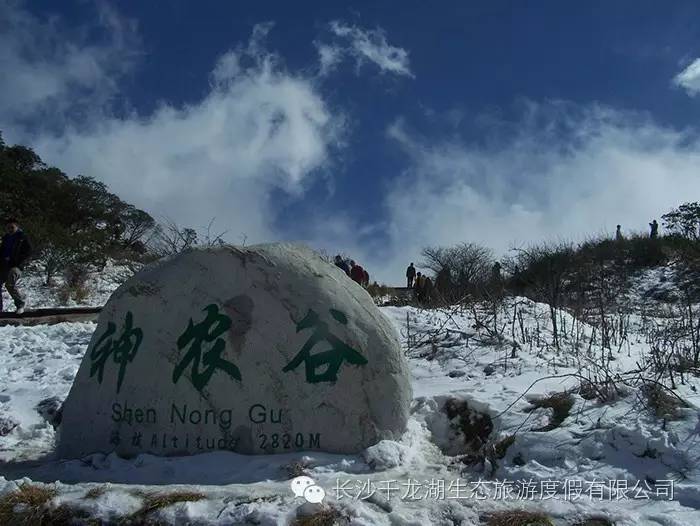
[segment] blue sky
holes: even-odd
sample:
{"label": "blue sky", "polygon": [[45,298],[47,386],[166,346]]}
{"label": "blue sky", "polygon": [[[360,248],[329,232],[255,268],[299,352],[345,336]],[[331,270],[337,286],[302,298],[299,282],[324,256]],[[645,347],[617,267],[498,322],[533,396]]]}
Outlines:
{"label": "blue sky", "polygon": [[700,148],[697,125],[700,109],[700,34],[697,3],[621,2],[359,2],[344,6],[334,2],[110,2],[67,1],[0,2],[0,67],[13,75],[0,76],[0,127],[7,142],[31,144],[43,158],[72,175],[83,173],[104,181],[121,196],[159,217],[202,228],[212,219],[233,243],[299,239],[331,253],[343,251],[364,263],[375,278],[398,283],[409,260],[419,262],[421,247],[469,241],[486,244],[500,257],[513,247],[539,240],[583,237],[612,231],[619,222],[625,231],[642,230],[648,221],[683,201],[698,200]]}

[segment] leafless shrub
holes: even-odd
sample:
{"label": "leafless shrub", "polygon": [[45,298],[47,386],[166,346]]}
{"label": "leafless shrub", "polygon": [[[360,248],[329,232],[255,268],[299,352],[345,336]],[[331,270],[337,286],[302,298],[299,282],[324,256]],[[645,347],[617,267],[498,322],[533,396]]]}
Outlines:
{"label": "leafless shrub", "polygon": [[648,382],[641,387],[642,394],[645,396],[648,407],[657,418],[667,420],[675,420],[681,418],[680,409],[688,406],[680,397],[672,394],[659,383],[654,383]]}
{"label": "leafless shrub", "polygon": [[462,243],[451,247],[427,247],[422,250],[422,255],[424,259],[423,266],[433,271],[436,283],[435,290],[437,297],[448,303],[469,294],[474,295],[483,288],[484,284],[488,282],[493,260],[492,250],[473,243]]}
{"label": "leafless shrub", "polygon": [[552,326],[552,344],[558,349],[560,345],[560,336],[558,315],[560,310],[564,305],[564,299],[565,285],[571,276],[575,261],[576,254],[573,245],[569,242],[562,242],[555,244],[541,244],[522,249],[516,249],[515,256],[506,260],[506,266],[514,272],[517,266],[519,277],[536,300],[546,302],[550,309],[550,315]]}
{"label": "leafless shrub", "polygon": [[217,233],[212,230],[214,219],[212,219],[204,230],[200,232],[193,228],[181,226],[171,219],[165,218],[161,223],[154,228],[153,233],[148,243],[148,246],[151,253],[160,258],[184,252],[197,246],[208,247],[219,246],[225,244],[224,239],[226,232]]}
{"label": "leafless shrub", "polygon": [[83,264],[73,263],[66,268],[64,272],[64,282],[57,292],[58,298],[61,303],[65,305],[72,299],[77,303],[84,303],[89,297],[91,290],[87,283],[89,275],[89,270],[88,266]]}

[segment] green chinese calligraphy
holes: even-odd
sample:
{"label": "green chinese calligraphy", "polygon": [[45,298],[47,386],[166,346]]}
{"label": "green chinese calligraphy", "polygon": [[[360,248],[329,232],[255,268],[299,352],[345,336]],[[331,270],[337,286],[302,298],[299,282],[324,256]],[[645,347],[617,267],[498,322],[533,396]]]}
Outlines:
{"label": "green chinese calligraphy", "polygon": [[110,356],[119,367],[117,382],[117,393],[119,392],[125,375],[127,364],[133,361],[143,340],[143,331],[139,328],[133,328],[133,317],[132,312],[127,312],[121,336],[115,341],[116,325],[110,321],[106,331],[99,339],[90,353],[91,363],[90,378],[97,374],[98,383],[102,384],[105,366]]}
{"label": "green chinese calligraphy", "polygon": [[[303,330],[314,328],[313,332],[298,354],[283,369],[284,373],[294,370],[303,362],[305,366],[306,381],[310,383],[327,382],[337,382],[337,375],[343,361],[356,365],[367,365],[367,360],[360,353],[343,342],[330,332],[328,325],[320,319],[317,313],[310,309],[305,317],[296,326],[297,333]],[[335,320],[340,324],[347,325],[347,317],[341,312],[331,308],[329,311]],[[330,343],[331,349],[311,355],[311,350],[322,341]],[[325,371],[317,372],[320,368],[322,371],[325,366]]]}
{"label": "green chinese calligraphy", "polygon": [[[191,380],[196,389],[200,391],[206,386],[216,371],[220,369],[234,379],[241,380],[241,376],[238,366],[221,358],[227,342],[219,337],[231,328],[232,323],[230,318],[220,313],[217,305],[212,304],[203,309],[207,314],[204,320],[195,325],[190,317],[187,328],[177,340],[177,346],[180,351],[189,345],[189,349],[175,368],[172,377],[173,383],[177,383],[187,367],[191,365]],[[202,346],[205,342],[211,346],[205,352]]]}

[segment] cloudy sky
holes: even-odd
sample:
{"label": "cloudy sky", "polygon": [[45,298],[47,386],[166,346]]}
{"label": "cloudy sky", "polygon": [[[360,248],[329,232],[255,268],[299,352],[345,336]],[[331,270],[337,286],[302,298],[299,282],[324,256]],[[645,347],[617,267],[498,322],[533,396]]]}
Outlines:
{"label": "cloudy sky", "polygon": [[408,261],[420,262],[421,247],[469,241],[490,246],[498,256],[535,240],[575,239],[613,231],[619,222],[625,231],[644,230],[648,222],[681,202],[700,199],[700,6],[695,2],[541,2],[457,1],[375,1],[340,7],[341,2],[103,1],[0,1],[0,127],[6,142],[32,145],[44,160],[71,175],[87,174],[107,183],[116,193],[159,218],[170,218],[183,225],[204,228],[210,221],[234,243],[300,239],[331,254],[341,251],[364,263],[373,278],[399,284]]}

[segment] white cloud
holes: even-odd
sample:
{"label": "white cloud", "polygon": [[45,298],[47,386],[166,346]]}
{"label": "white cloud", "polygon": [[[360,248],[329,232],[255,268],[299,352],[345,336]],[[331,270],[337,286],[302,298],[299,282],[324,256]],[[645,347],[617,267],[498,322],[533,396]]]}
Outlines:
{"label": "white cloud", "polygon": [[366,63],[371,63],[378,67],[382,73],[389,73],[401,76],[413,77],[410,67],[408,51],[400,47],[393,46],[388,43],[384,30],[380,28],[373,30],[365,30],[353,25],[348,25],[338,21],[331,21],[330,26],[331,33],[337,37],[337,43],[330,44],[316,43],[321,65],[320,74],[324,75],[333,70],[346,54],[354,59],[358,70]]}
{"label": "white cloud", "polygon": [[[342,135],[343,117],[332,112],[317,89],[313,78],[287,73],[280,57],[266,50],[264,40],[273,25],[269,23],[257,25],[248,44],[224,53],[212,67],[208,92],[199,100],[179,108],[165,102],[149,115],[113,113],[104,93],[114,93],[115,74],[123,73],[109,64],[123,48],[124,22],[112,11],[106,11],[104,23],[114,34],[103,46],[83,47],[56,21],[49,25],[51,41],[61,42],[61,52],[47,52],[43,45],[32,50],[30,41],[9,26],[9,35],[2,36],[6,42],[21,42],[33,53],[25,53],[16,45],[1,52],[20,71],[31,72],[26,82],[42,80],[43,91],[35,90],[21,95],[22,83],[2,77],[4,83],[15,82],[13,90],[4,97],[3,122],[10,122],[5,139],[32,145],[46,162],[57,166],[70,175],[87,174],[104,182],[118,195],[158,217],[167,216],[186,226],[203,227],[216,216],[215,230],[227,230],[234,243],[244,233],[250,242],[278,239],[273,227],[278,212],[270,198],[276,188],[298,197],[314,176],[330,165],[330,154]],[[44,121],[24,122],[32,111],[15,113],[10,106],[19,100],[24,104],[39,102],[47,112],[69,107],[82,94],[92,109],[82,120],[63,119],[59,126],[44,127]],[[23,20],[17,31],[41,26],[35,18],[18,8],[10,16]],[[92,67],[74,66],[82,61]]]}
{"label": "white cloud", "polygon": [[700,93],[700,57],[692,62],[682,71],[674,77],[673,82],[676,85],[686,90],[687,94],[690,96],[694,96]]}
{"label": "white cloud", "polygon": [[492,147],[479,146],[461,139],[435,139],[419,135],[400,120],[388,128],[388,135],[406,154],[410,166],[394,183],[385,200],[387,219],[385,227],[389,237],[386,257],[372,261],[392,282],[399,282],[408,261],[418,260],[421,248],[430,245],[448,245],[464,241],[479,242],[505,255],[511,247],[546,240],[571,239],[578,241],[590,235],[613,232],[617,223],[621,224],[624,232],[646,231],[648,222],[675,206],[700,194],[700,180],[697,176],[697,167],[700,163],[700,141],[696,136],[660,126],[642,116],[619,112],[608,108],[560,103],[530,104],[522,120],[514,125],[493,125],[484,134],[495,133],[498,126],[510,129],[509,138],[500,140]]}
{"label": "white cloud", "polygon": [[[61,29],[62,19],[54,17],[42,21],[21,8],[21,4],[5,0],[0,0],[0,69],[4,72],[0,77],[0,118],[4,124],[36,117],[54,122],[62,120],[67,113],[85,112],[105,104],[117,91],[117,80],[133,67],[138,41],[135,23],[121,17],[107,4],[97,3],[97,22],[91,27],[84,28],[82,33],[69,35]],[[101,32],[102,36],[99,43],[88,43],[83,35],[89,31]]]}
{"label": "white cloud", "polygon": [[[281,57],[265,49],[265,37],[273,26],[269,23],[256,26],[249,42],[221,55],[211,69],[209,89],[200,99],[180,108],[166,103],[150,114],[114,114],[110,105],[122,77],[130,71],[140,51],[134,24],[103,6],[100,21],[106,35],[98,45],[64,29],[60,19],[41,22],[13,4],[1,14],[0,53],[3,70],[16,71],[19,78],[0,74],[0,115],[6,139],[32,145],[45,160],[72,175],[84,173],[107,183],[117,194],[154,214],[170,216],[182,224],[200,227],[217,217],[215,229],[229,230],[228,240],[236,242],[244,232],[250,242],[279,239],[277,201],[271,197],[277,188],[300,199],[318,173],[327,173],[344,130],[343,117],[329,107],[314,77],[287,72]],[[424,136],[399,119],[388,130],[388,139],[404,151],[408,169],[392,181],[384,199],[384,218],[361,222],[349,211],[314,209],[299,229],[289,228],[315,246],[346,251],[367,266],[373,278],[400,284],[407,262],[420,260],[421,247],[468,241],[480,242],[503,253],[513,244],[610,231],[620,222],[624,230],[645,229],[649,220],[700,193],[700,140],[690,132],[660,126],[647,118],[606,108],[562,103],[528,104],[517,123],[504,123],[491,115],[471,116],[459,111],[445,119],[444,130],[473,123],[483,127],[482,137],[498,137],[487,147],[457,137]],[[382,30],[366,31],[336,22],[331,26],[336,41],[317,45],[325,73],[331,71],[343,58],[352,57],[361,65],[370,62],[386,72],[411,76],[407,52],[389,45]],[[36,116],[61,115],[58,125],[36,128],[46,120]],[[73,118],[76,109],[85,110],[79,120]],[[26,35],[39,32],[35,42]]]}
{"label": "white cloud", "polygon": [[320,68],[319,75],[324,76],[332,72],[342,60],[343,50],[341,47],[333,45],[327,45],[319,42],[315,42],[319,57]]}

